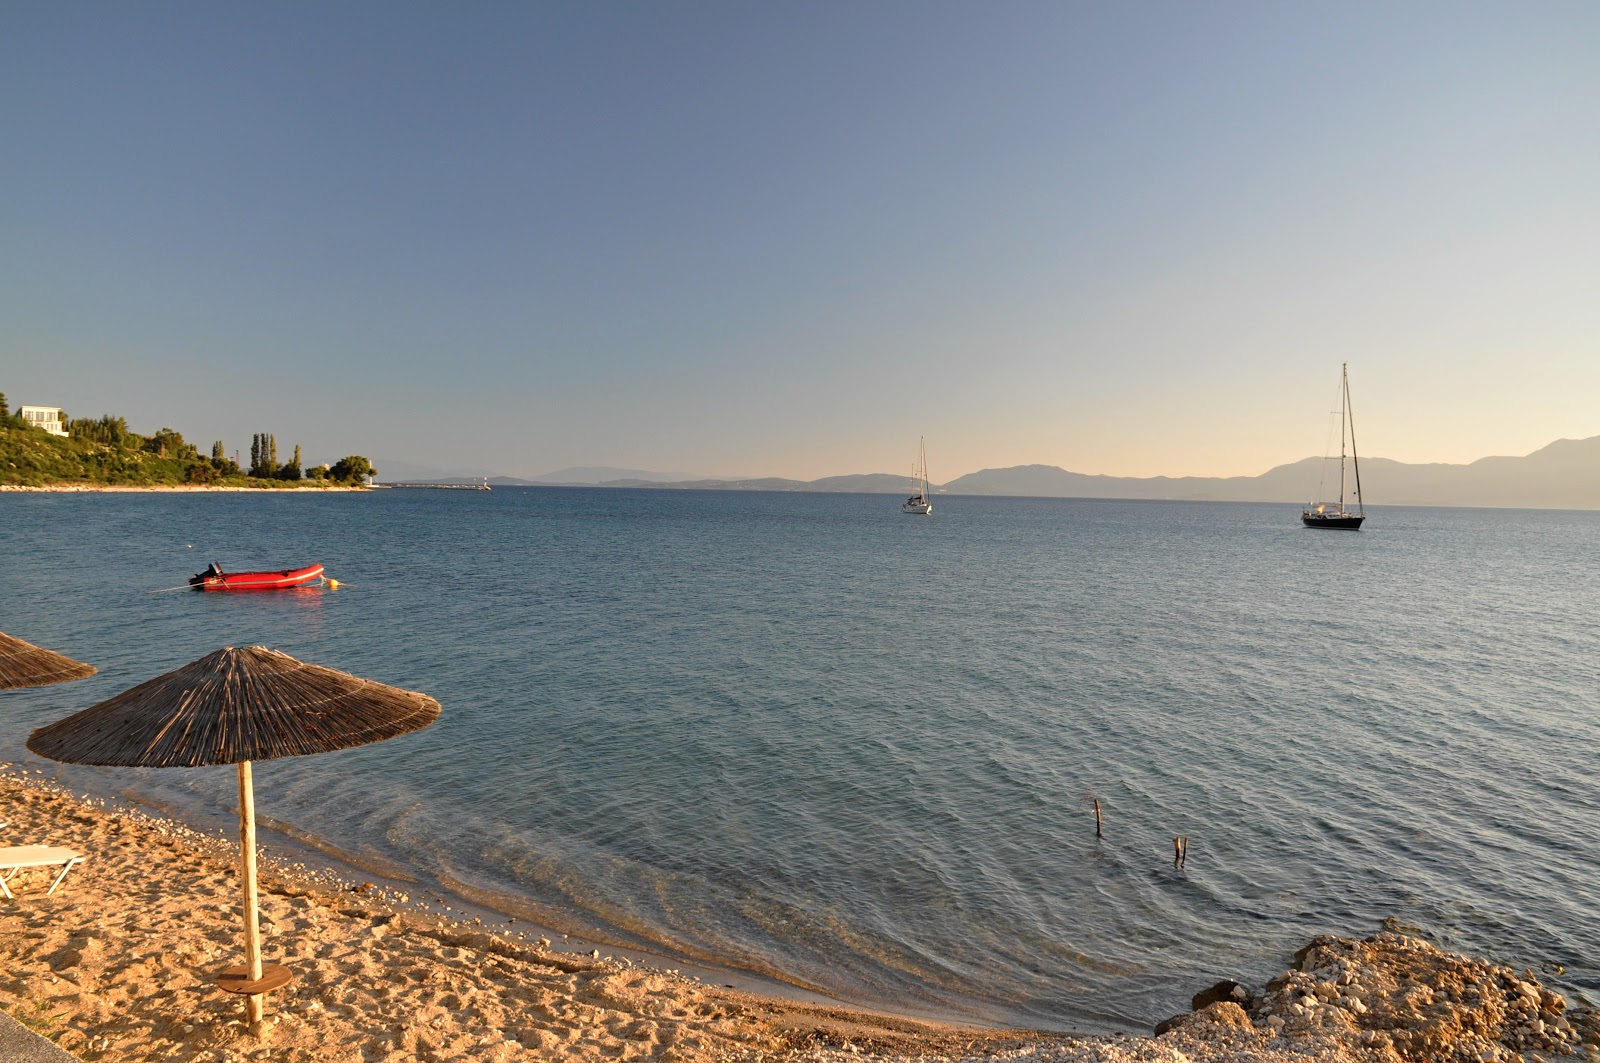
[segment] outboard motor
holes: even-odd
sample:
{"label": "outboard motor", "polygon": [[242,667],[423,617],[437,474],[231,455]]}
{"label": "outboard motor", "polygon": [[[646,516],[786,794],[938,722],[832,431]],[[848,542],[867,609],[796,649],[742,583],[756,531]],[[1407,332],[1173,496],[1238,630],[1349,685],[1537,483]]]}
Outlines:
{"label": "outboard motor", "polygon": [[222,577],[223,571],[218,563],[212,562],[206,571],[196,575],[188,581],[189,585],[200,589],[208,582]]}

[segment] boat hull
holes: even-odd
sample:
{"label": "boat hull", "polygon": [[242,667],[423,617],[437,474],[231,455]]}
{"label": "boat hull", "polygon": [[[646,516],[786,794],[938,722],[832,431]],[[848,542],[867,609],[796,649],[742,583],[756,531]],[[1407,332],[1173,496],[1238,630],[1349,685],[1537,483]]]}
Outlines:
{"label": "boat hull", "polygon": [[907,514],[924,515],[931,515],[932,506],[930,502],[914,500],[909,500],[902,505],[902,512]]}
{"label": "boat hull", "polygon": [[1340,530],[1358,530],[1364,520],[1364,515],[1323,515],[1312,513],[1302,513],[1302,523],[1307,527]]}
{"label": "boat hull", "polygon": [[190,581],[196,590],[208,591],[215,590],[272,590],[296,588],[323,578],[324,566],[317,564],[297,569],[235,573],[224,573],[220,575],[199,574]]}

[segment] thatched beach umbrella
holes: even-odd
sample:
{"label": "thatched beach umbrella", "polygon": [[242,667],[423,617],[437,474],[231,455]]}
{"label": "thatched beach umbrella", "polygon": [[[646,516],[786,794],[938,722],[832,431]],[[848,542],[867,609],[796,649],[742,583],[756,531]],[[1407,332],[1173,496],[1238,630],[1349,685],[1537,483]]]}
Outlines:
{"label": "thatched beach umbrella", "polygon": [[96,673],[97,668],[0,632],[0,690],[52,684],[83,678]]}
{"label": "thatched beach umbrella", "polygon": [[32,733],[27,744],[32,752],[62,762],[104,766],[179,767],[237,764],[241,823],[240,856],[244,895],[246,964],[223,971],[216,981],[223,989],[246,996],[248,1025],[259,1036],[262,1032],[262,994],[286,984],[292,977],[285,967],[262,964],[258,929],[252,761],[340,750],[378,741],[426,727],[439,717],[441,707],[433,698],[300,661],[283,653],[258,646],[238,649],[230,646]]}

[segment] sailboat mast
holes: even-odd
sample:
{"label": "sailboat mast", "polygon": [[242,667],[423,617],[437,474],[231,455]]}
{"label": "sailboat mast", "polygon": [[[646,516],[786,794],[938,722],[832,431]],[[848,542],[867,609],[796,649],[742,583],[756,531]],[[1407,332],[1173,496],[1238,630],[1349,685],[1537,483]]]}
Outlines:
{"label": "sailboat mast", "polygon": [[1345,488],[1345,437],[1346,415],[1348,396],[1347,363],[1342,363],[1341,420],[1341,475],[1339,504],[1341,513],[1343,509]]}
{"label": "sailboat mast", "polygon": [[1355,491],[1360,513],[1364,516],[1364,500],[1362,495],[1359,472],[1359,462],[1355,437],[1353,418],[1353,408],[1349,399],[1348,386],[1347,363],[1345,363],[1344,386],[1344,405],[1348,412],[1351,454],[1355,479]]}

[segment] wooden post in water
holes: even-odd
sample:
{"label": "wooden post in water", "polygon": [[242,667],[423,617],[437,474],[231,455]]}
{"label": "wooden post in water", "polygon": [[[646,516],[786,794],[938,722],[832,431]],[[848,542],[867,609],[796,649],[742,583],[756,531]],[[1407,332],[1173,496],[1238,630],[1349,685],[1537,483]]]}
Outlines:
{"label": "wooden post in water", "polygon": [[1099,799],[1093,800],[1093,806],[1096,824],[1096,835],[1097,839],[1103,838],[1102,829],[1101,806]]}

